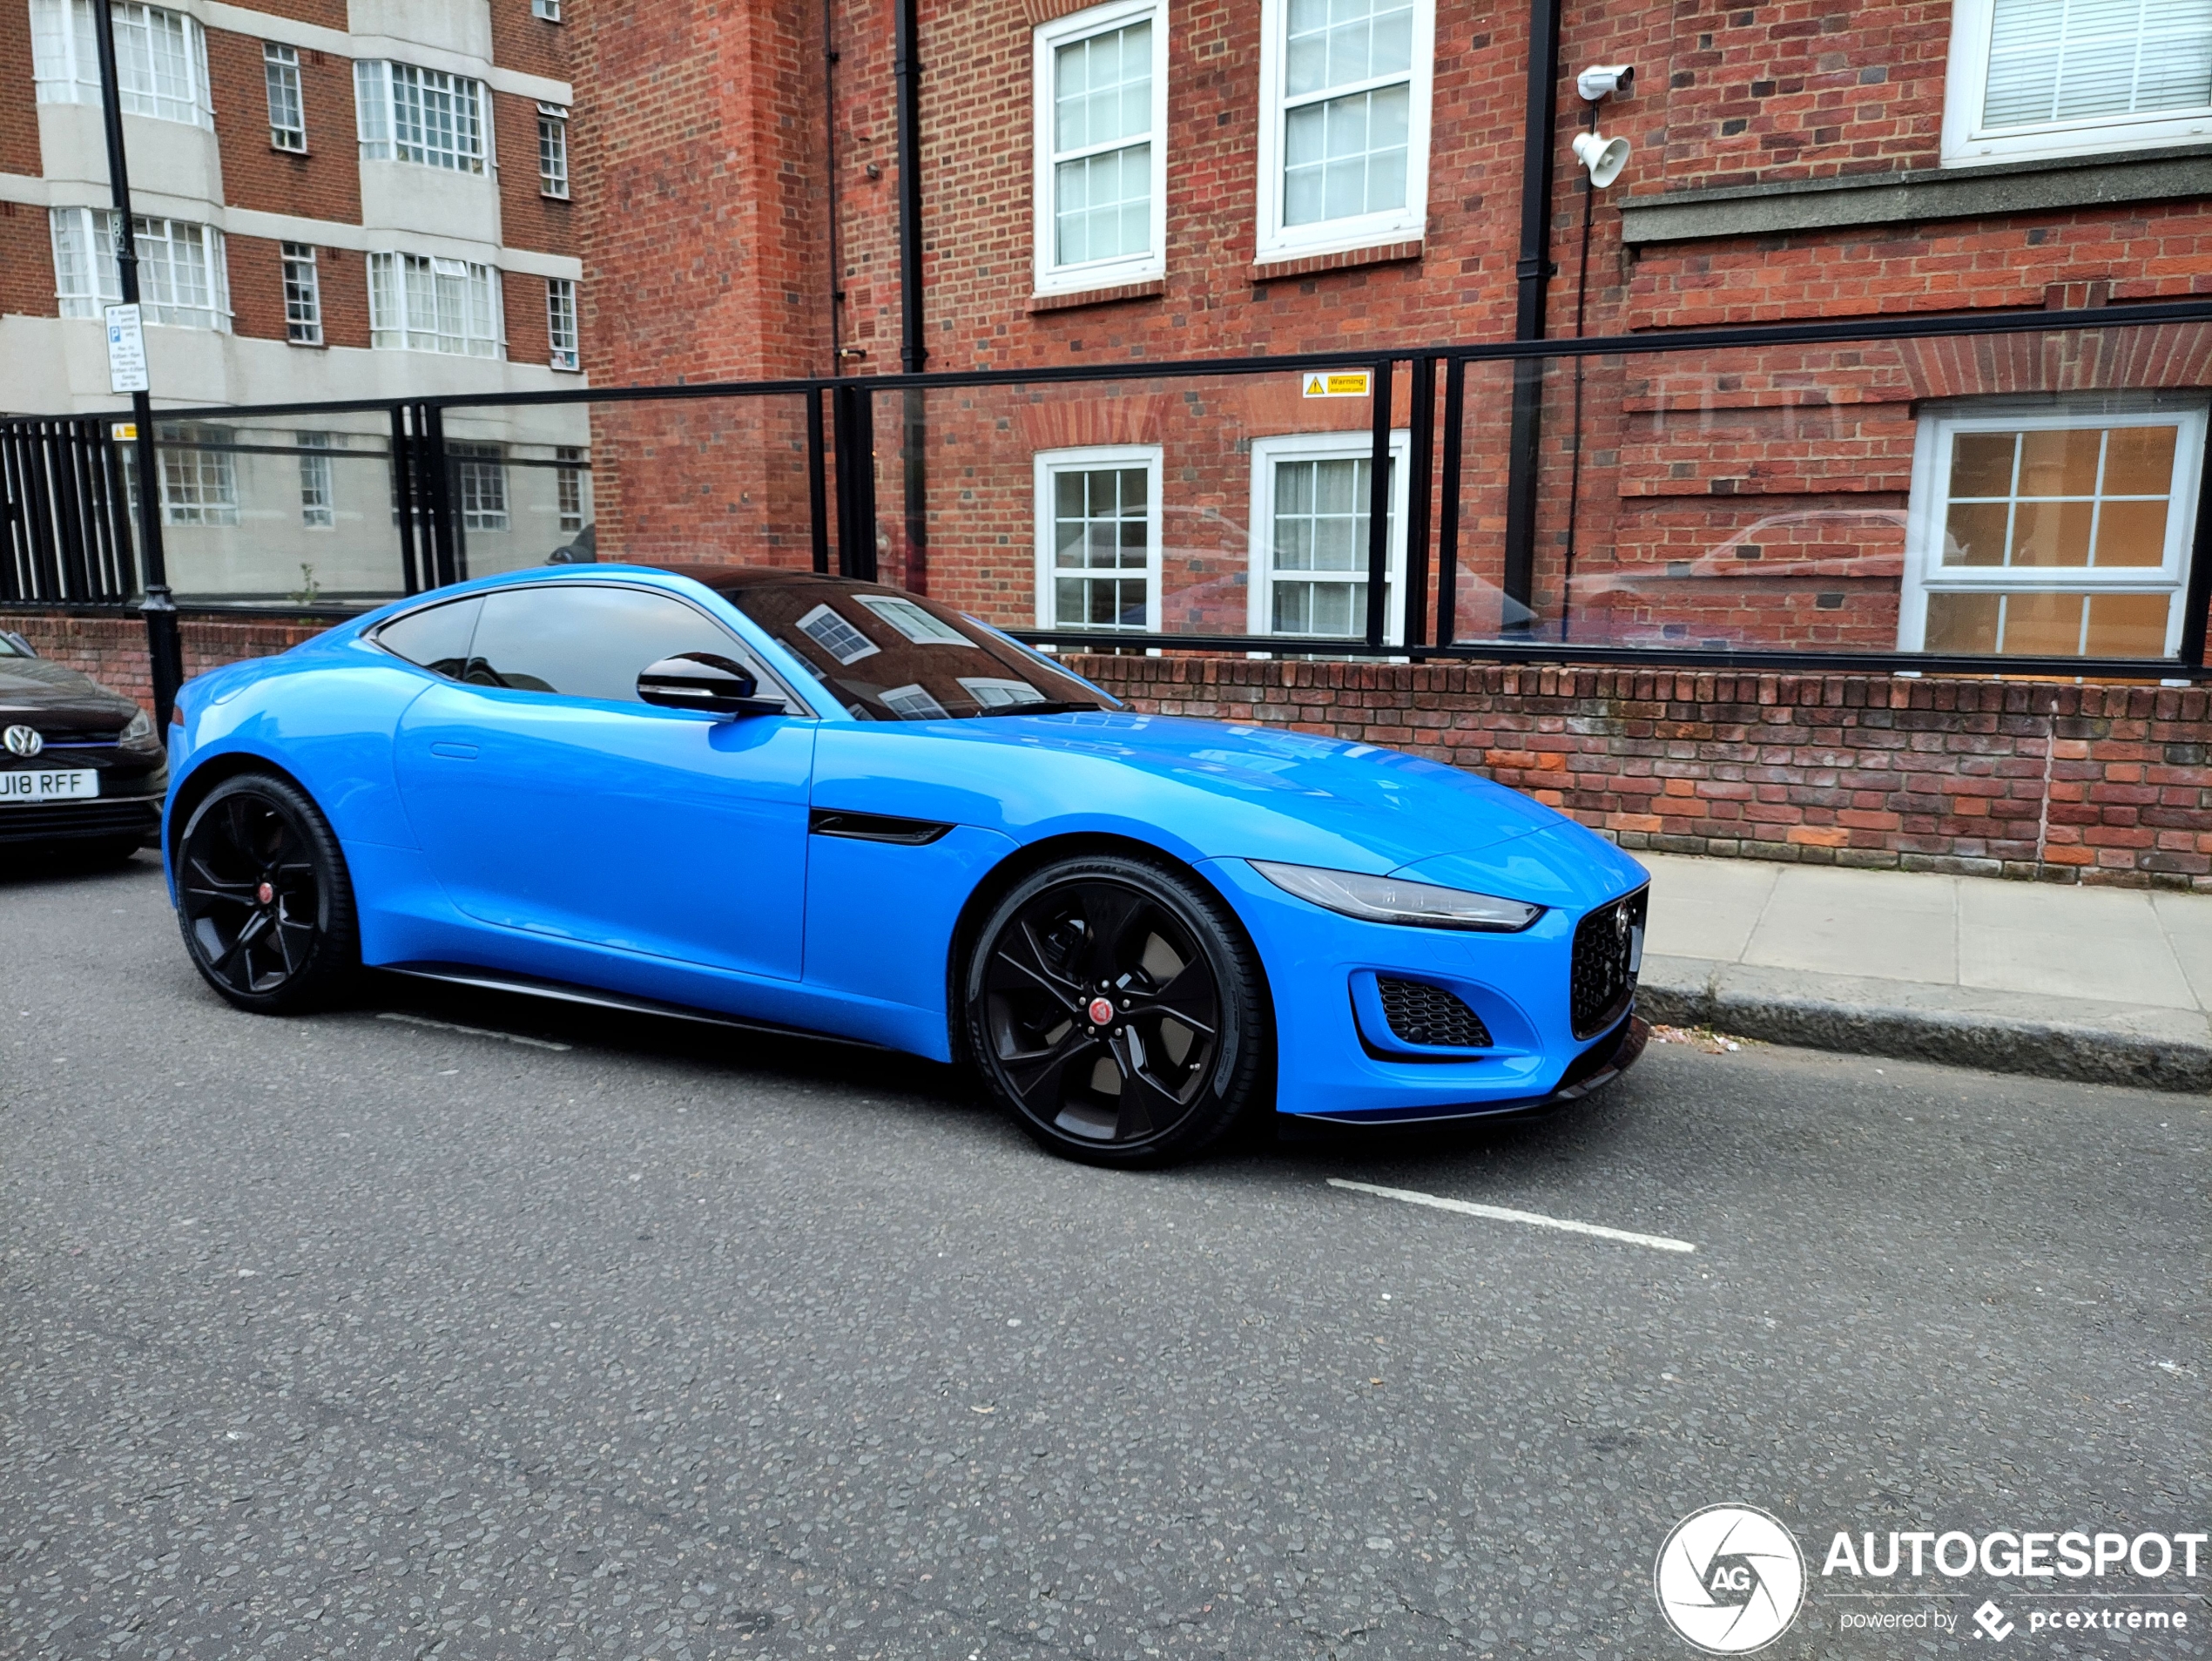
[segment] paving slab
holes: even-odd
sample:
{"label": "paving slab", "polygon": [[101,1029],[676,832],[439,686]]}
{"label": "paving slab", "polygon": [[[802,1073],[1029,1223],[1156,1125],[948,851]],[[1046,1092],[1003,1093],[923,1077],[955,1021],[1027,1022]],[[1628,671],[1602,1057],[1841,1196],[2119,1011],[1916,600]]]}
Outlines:
{"label": "paving slab", "polygon": [[1651,917],[1639,1007],[1648,1018],[1679,1024],[1709,1024],[1744,1036],[1850,1052],[1914,1057],[2021,1074],[2212,1092],[2212,896],[2071,888],[1936,874],[1770,866],[1772,874],[1718,868],[1756,862],[1641,854],[1654,875]]}

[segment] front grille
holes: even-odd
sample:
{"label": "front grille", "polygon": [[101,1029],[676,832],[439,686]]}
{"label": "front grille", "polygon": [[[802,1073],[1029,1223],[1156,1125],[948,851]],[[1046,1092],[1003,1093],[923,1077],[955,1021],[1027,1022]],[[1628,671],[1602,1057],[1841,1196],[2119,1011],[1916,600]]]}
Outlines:
{"label": "front grille", "polygon": [[118,744],[123,729],[118,726],[93,728],[67,728],[41,726],[37,727],[46,748],[71,747],[111,747]]}
{"label": "front grille", "polygon": [[1628,1007],[1635,990],[1649,898],[1648,888],[1590,912],[1578,923],[1574,938],[1570,985],[1570,1016],[1575,1038],[1590,1038],[1613,1023]]}
{"label": "front grille", "polygon": [[160,803],[153,800],[90,800],[0,807],[0,843],[66,837],[111,837],[151,834],[158,824]]}
{"label": "front grille", "polygon": [[1378,989],[1387,1023],[1393,1035],[1410,1045],[1485,1050],[1492,1046],[1494,1038],[1478,1015],[1459,997],[1441,988],[1408,980],[1378,976]]}

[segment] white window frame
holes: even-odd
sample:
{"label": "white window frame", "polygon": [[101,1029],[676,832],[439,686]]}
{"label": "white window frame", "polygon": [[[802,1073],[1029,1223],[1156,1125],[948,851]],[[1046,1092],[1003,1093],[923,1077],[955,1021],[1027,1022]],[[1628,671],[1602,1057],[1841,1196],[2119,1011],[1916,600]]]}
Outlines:
{"label": "white window frame", "polygon": [[507,474],[508,453],[506,445],[490,441],[448,441],[447,449],[453,466],[451,490],[455,512],[459,516],[464,532],[474,534],[500,534],[511,530],[511,501]]}
{"label": "white window frame", "polygon": [[547,319],[550,368],[565,371],[580,371],[580,327],[576,281],[564,279],[547,279]]}
{"label": "white window frame", "polygon": [[[281,42],[263,42],[264,79],[270,115],[271,148],[285,153],[303,154],[308,150],[304,111],[304,84],[298,48]],[[292,105],[296,123],[287,125],[279,124],[279,87]]]}
{"label": "white window frame", "polygon": [[[481,80],[393,60],[360,58],[354,64],[358,139],[361,159],[405,162],[464,174],[486,175],[496,172],[491,100],[488,85]],[[416,77],[415,88],[460,100],[462,88],[470,89],[475,148],[462,146],[456,122],[456,144],[451,148],[402,145],[397,132],[395,85],[404,76]]]}
{"label": "white window frame", "polygon": [[556,24],[562,22],[561,0],[531,0],[531,14],[535,18]]}
{"label": "white window frame", "polygon": [[[506,355],[502,273],[495,267],[445,258],[379,250],[368,254],[372,349],[418,350],[448,355],[502,359]],[[464,312],[467,307],[467,287],[481,280],[484,283],[489,335],[469,334],[465,316],[460,334],[443,333],[435,314],[426,320],[411,315],[407,280],[410,265],[427,271],[434,282],[441,278],[462,281]],[[436,344],[422,345],[411,337],[427,337],[434,341],[450,339],[461,342],[458,350]]]}
{"label": "white window frame", "polygon": [[[1251,440],[1251,530],[1248,631],[1253,636],[1273,635],[1275,471],[1278,462],[1345,459],[1372,460],[1372,434],[1364,429],[1263,436]],[[1391,461],[1389,543],[1384,644],[1401,645],[1411,449],[1410,429],[1393,429],[1388,444]],[[1368,574],[1364,561],[1354,571],[1326,574],[1321,580],[1366,583]],[[1359,626],[1347,636],[1283,637],[1294,639],[1366,639],[1364,613]]]}
{"label": "white window frame", "polygon": [[[2178,652],[2188,607],[2180,601],[2186,594],[2195,522],[2198,481],[2206,444],[2208,413],[2206,401],[2121,396],[2055,403],[1988,401],[1924,408],[1918,421],[1899,612],[1898,650],[1925,651],[1928,596],[1932,592],[2020,591],[2040,589],[2067,592],[2167,594],[2169,601],[2165,656]],[[2177,425],[2174,482],[2168,506],[2165,556],[2160,566],[2104,567],[1945,566],[1942,562],[1954,439],[1961,433]]]}
{"label": "white window frame", "polygon": [[[1294,226],[1284,224],[1285,131],[1289,108],[1285,91],[1289,0],[1262,0],[1260,107],[1258,158],[1255,262],[1263,263],[1327,253],[1351,251],[1423,238],[1426,222],[1434,50],[1434,0],[1414,0],[1409,85],[1406,201],[1402,208]],[[1343,96],[1368,84],[1331,90],[1327,97]],[[1374,82],[1375,86],[1392,84],[1393,77]]]}
{"label": "white window frame", "polygon": [[1989,72],[1995,0],[1954,0],[1941,144],[1942,165],[1952,166],[2092,155],[2203,141],[2212,135],[2212,105],[2140,115],[2103,116],[2032,125],[1988,128],[1982,122]]}
{"label": "white window frame", "polygon": [[1163,448],[1156,444],[1070,448],[1034,453],[1035,611],[1038,628],[1099,631],[1108,627],[1081,621],[1063,624],[1058,619],[1055,535],[1055,480],[1062,473],[1144,468],[1147,474],[1147,557],[1143,570],[1146,584],[1145,621],[1142,630],[1113,626],[1110,631],[1132,635],[1159,631],[1162,625],[1163,562]]}
{"label": "white window frame", "polygon": [[293,434],[298,449],[302,526],[308,529],[335,529],[334,453],[336,448],[332,434],[327,431],[303,431]]}
{"label": "white window frame", "polygon": [[321,348],[325,340],[320,302],[319,264],[316,247],[309,243],[280,242],[280,274],[285,300],[287,343]]}
{"label": "white window frame", "polygon": [[161,517],[165,524],[174,526],[235,526],[240,522],[234,447],[238,441],[235,429],[189,423],[166,429],[166,436],[158,430]]}
{"label": "white window frame", "polygon": [[[144,214],[134,216],[135,240],[139,257],[143,316],[146,324],[228,331],[232,324],[224,234],[213,226]],[[105,305],[120,303],[120,280],[114,252],[112,210],[62,206],[49,210],[58,315],[66,318],[98,318]],[[204,305],[179,303],[173,287],[179,232],[199,232],[198,275],[208,301]]]}
{"label": "white window frame", "polygon": [[[551,199],[566,201],[571,197],[567,132],[570,112],[567,107],[541,101],[537,105],[540,194]],[[549,169],[549,160],[556,165]]]}
{"label": "white window frame", "polygon": [[556,470],[556,508],[559,531],[572,534],[583,531],[586,523],[583,495],[584,453],[581,446],[556,446],[555,449]]}
{"label": "white window frame", "polygon": [[[1093,7],[1040,26],[1034,31],[1033,90],[1033,242],[1035,292],[1040,294],[1077,293],[1163,277],[1165,271],[1165,227],[1169,16],[1165,0],[1119,0],[1113,3]],[[1149,249],[1142,254],[1064,265],[1056,262],[1054,61],[1058,50],[1088,37],[1110,32],[1143,20],[1151,23],[1152,51]]]}
{"label": "white window frame", "polygon": [[[116,29],[120,102],[125,113],[212,129],[213,117],[205,30],[198,19],[179,10],[118,0],[111,9]],[[90,0],[30,0],[33,65],[37,102],[102,104],[97,37]],[[163,107],[165,101],[149,85],[137,82],[131,72],[135,60],[125,49],[125,34],[132,29],[149,30],[152,13],[180,22],[186,39],[187,113]]]}

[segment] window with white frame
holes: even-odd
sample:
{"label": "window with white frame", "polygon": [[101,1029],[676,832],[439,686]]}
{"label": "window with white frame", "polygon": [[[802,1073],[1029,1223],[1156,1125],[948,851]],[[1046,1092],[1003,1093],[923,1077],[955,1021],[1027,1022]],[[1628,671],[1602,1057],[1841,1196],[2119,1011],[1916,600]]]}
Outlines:
{"label": "window with white frame", "polygon": [[304,104],[298,49],[282,43],[264,43],[263,57],[272,147],[283,151],[305,153],[307,146],[304,119]]}
{"label": "window with white frame", "polygon": [[547,310],[550,363],[553,368],[577,371],[580,367],[580,348],[575,283],[572,280],[549,279],[547,285]]}
{"label": "window with white frame", "polygon": [[502,355],[501,304],[498,273],[489,266],[444,258],[374,252],[368,256],[371,345],[375,349],[406,349],[492,358]]}
{"label": "window with white frame", "polygon": [[1037,626],[1047,629],[1157,631],[1161,627],[1162,546],[1161,449],[1158,446],[1114,446],[1038,452],[1035,458],[1036,550],[1035,585]]}
{"label": "window with white frame", "polygon": [[179,423],[158,428],[163,521],[171,525],[233,526],[239,522],[233,449],[236,440],[233,429]]}
{"label": "window with white frame", "polygon": [[[138,216],[133,221],[144,320],[152,324],[227,330],[231,325],[223,238],[214,228],[179,220]],[[64,317],[98,318],[105,306],[120,302],[120,286],[114,246],[114,215],[109,211],[77,207],[50,210],[59,314]]]}
{"label": "window with white frame", "polygon": [[334,484],[332,458],[333,439],[329,432],[297,432],[294,438],[300,451],[299,461],[301,523],[309,528],[331,528],[334,526]]}
{"label": "window with white frame", "polygon": [[[120,104],[124,112],[212,128],[212,111],[204,30],[198,21],[183,13],[118,0],[111,8]],[[31,0],[33,71],[37,101],[100,104],[102,100],[96,31],[91,0]]]}
{"label": "window with white frame", "polygon": [[1035,270],[1037,292],[1069,292],[1159,276],[1164,271],[1165,109],[1168,28],[1163,0],[1127,0],[1090,9],[1041,26],[1035,35]]}
{"label": "window with white frame", "polygon": [[1951,165],[2054,157],[2202,141],[2212,135],[2212,0],[1959,0],[1953,12],[1943,138],[1943,159]]}
{"label": "window with white frame", "polygon": [[355,64],[358,134],[362,159],[405,161],[459,172],[484,173],[488,157],[487,102],[481,82],[406,64],[379,60],[358,60]]}
{"label": "window with white frame", "polygon": [[448,442],[448,455],[453,458],[454,488],[465,531],[505,531],[509,528],[504,448],[496,442]]}
{"label": "window with white frame", "polygon": [[1420,237],[1425,224],[1434,0],[1262,0],[1262,81],[1257,256],[1261,261]]}
{"label": "window with white frame", "polygon": [[533,17],[544,20],[556,23],[562,20],[561,0],[531,0],[531,9]]}
{"label": "window with white frame", "polygon": [[2205,449],[2205,403],[2137,399],[1967,406],[1924,416],[1919,423],[1899,634],[1901,650],[1966,654],[2160,658],[2178,650],[2197,474]]}
{"label": "window with white frame", "polygon": [[285,241],[280,245],[287,335],[290,343],[314,346],[325,344],[320,304],[319,269],[314,246]]}
{"label": "window with white frame", "polygon": [[[1253,567],[1248,624],[1252,633],[1359,638],[1366,635],[1372,476],[1372,442],[1366,432],[1332,432],[1259,438],[1251,442]],[[1383,598],[1386,644],[1401,640],[1403,618],[1397,601],[1405,556],[1406,494],[1410,436],[1401,431],[1391,435],[1386,584]]]}
{"label": "window with white frame", "polygon": [[584,523],[583,449],[576,446],[557,446],[554,453],[558,464],[556,474],[558,529],[565,533],[583,530]]}
{"label": "window with white frame", "polygon": [[565,200],[570,197],[568,145],[569,110],[557,105],[542,103],[538,104],[538,148],[542,195]]}

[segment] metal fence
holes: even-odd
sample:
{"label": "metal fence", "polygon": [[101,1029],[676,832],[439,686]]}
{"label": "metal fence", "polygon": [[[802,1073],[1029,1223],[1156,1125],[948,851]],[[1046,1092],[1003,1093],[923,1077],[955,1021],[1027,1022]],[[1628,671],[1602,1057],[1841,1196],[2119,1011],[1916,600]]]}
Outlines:
{"label": "metal fence", "polygon": [[[1903,318],[1377,352],[991,368],[957,373],[160,411],[156,433],[164,537],[180,604],[295,610],[355,607],[496,571],[578,560],[698,561],[811,566],[910,586],[1052,648],[2062,674],[2134,679],[2203,679],[2212,584],[2212,492],[2205,490],[2212,304],[2195,300],[2069,313]],[[131,597],[130,456],[105,419],[74,416],[0,422],[7,502],[0,601],[120,604]],[[1507,485],[1534,476],[1534,514]]]}

